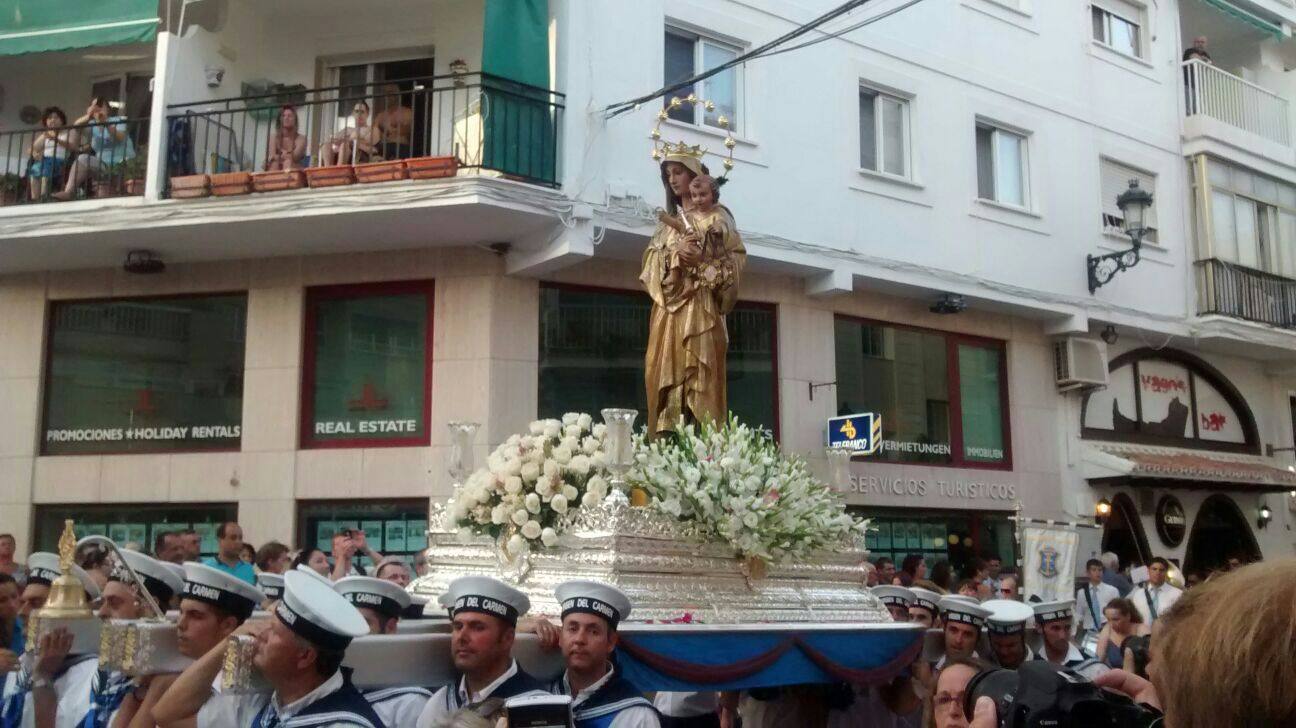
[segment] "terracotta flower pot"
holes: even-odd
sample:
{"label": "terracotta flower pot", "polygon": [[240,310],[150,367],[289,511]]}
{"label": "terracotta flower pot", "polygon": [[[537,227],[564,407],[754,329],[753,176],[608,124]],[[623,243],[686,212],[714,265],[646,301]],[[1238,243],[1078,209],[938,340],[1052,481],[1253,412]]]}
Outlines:
{"label": "terracotta flower pot", "polygon": [[251,179],[253,191],[258,192],[269,192],[302,188],[306,186],[306,179],[303,170],[286,170],[282,171],[252,172]]}
{"label": "terracotta flower pot", "polygon": [[145,181],[142,179],[130,179],[125,181],[125,191],[128,196],[140,196],[144,195],[145,189]]}
{"label": "terracotta flower pot", "polygon": [[232,196],[248,194],[251,190],[251,174],[247,172],[231,172],[211,175],[211,191],[214,196]]}
{"label": "terracotta flower pot", "polygon": [[405,162],[400,160],[359,164],[353,166],[356,181],[363,183],[381,182],[407,179]]}
{"label": "terracotta flower pot", "polygon": [[176,176],[171,177],[171,188],[170,197],[177,199],[189,199],[207,197],[210,193],[209,185],[210,181],[209,176],[205,174],[196,175]]}
{"label": "terracotta flower pot", "polygon": [[449,156],[445,157],[423,157],[404,160],[410,179],[428,179],[454,176],[457,172],[458,160],[454,157]]}
{"label": "terracotta flower pot", "polygon": [[351,166],[333,166],[331,167],[313,167],[305,170],[308,185],[312,188],[351,185],[354,181],[354,174]]}

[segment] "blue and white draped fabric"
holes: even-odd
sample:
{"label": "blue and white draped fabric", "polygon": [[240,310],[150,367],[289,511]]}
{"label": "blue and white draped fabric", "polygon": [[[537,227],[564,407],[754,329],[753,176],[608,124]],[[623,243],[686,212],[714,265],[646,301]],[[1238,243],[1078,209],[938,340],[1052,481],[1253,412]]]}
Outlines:
{"label": "blue and white draped fabric", "polygon": [[107,673],[102,670],[97,670],[92,683],[90,709],[79,724],[79,728],[108,728],[111,718],[119,709],[132,684],[131,678],[120,672]]}
{"label": "blue and white draped fabric", "polygon": [[19,728],[22,721],[27,694],[30,690],[30,675],[25,667],[5,676],[3,691],[0,695],[0,728]]}

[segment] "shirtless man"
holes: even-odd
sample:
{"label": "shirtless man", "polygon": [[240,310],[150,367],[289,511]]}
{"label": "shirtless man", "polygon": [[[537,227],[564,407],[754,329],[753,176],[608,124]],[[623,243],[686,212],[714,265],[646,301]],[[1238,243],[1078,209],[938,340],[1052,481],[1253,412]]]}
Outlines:
{"label": "shirtless man", "polygon": [[406,159],[412,157],[414,110],[404,105],[404,100],[397,85],[393,83],[387,83],[379,86],[376,101],[378,111],[374,118],[374,125],[382,134],[381,154],[385,160]]}

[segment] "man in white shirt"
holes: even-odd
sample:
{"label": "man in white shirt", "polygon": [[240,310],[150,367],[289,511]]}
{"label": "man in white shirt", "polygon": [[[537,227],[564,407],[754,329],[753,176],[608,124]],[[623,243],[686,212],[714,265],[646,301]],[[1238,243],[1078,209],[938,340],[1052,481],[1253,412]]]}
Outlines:
{"label": "man in white shirt", "polygon": [[1079,633],[1090,632],[1096,635],[1105,623],[1104,610],[1110,601],[1120,596],[1116,588],[1103,582],[1103,563],[1096,559],[1089,559],[1086,566],[1087,583],[1077,591],[1075,596],[1077,624],[1077,629]]}
{"label": "man in white shirt", "polygon": [[554,593],[561,608],[562,627],[559,640],[567,668],[562,678],[551,686],[552,693],[572,696],[571,712],[577,725],[596,725],[608,728],[661,728],[657,712],[637,688],[622,676],[610,662],[618,641],[617,624],[630,614],[631,603],[624,593],[612,586],[585,580],[573,580],[559,585]]}
{"label": "man in white shirt", "polygon": [[1170,566],[1169,562],[1161,557],[1154,557],[1149,566],[1149,582],[1133,589],[1129,597],[1146,624],[1150,625],[1170,608],[1182,595],[1183,591],[1166,582]]}

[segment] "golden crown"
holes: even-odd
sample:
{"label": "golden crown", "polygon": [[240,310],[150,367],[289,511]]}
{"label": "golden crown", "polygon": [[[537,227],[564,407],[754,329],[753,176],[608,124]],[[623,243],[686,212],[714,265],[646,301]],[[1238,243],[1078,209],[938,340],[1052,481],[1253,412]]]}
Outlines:
{"label": "golden crown", "polygon": [[[690,93],[686,98],[672,97],[665,108],[661,109],[656,116],[656,122],[650,134],[653,146],[652,159],[659,162],[668,157],[685,157],[700,160],[710,152],[700,145],[691,145],[681,141],[673,143],[662,140],[661,124],[669,118],[669,109],[676,109],[690,103],[694,107],[701,105],[708,113],[715,110],[714,102],[700,98]],[[727,132],[723,142],[728,154],[723,160],[724,178],[734,168],[733,153],[736,143],[729,119],[721,114],[716,120],[716,124]]]}

